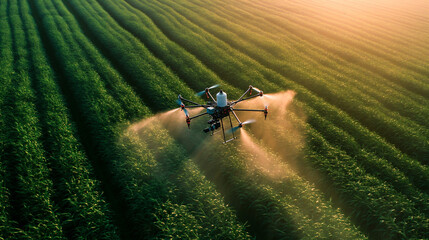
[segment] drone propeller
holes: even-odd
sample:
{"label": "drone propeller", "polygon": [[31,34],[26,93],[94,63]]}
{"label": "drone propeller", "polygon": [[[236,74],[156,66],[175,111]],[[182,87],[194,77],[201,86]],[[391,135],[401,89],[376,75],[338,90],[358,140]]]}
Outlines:
{"label": "drone propeller", "polygon": [[176,101],[176,102],[184,112],[187,117],[189,117],[189,113],[187,109],[186,109],[184,104],[183,103],[180,99],[180,95],[179,97]]}
{"label": "drone propeller", "polygon": [[252,87],[252,89],[259,93],[261,92],[261,90],[255,87]]}
{"label": "drone propeller", "polygon": [[185,108],[183,108],[184,114],[185,112],[186,117],[189,117],[189,113],[187,109]]}
{"label": "drone propeller", "polygon": [[207,93],[205,92],[211,89],[216,88],[220,86],[221,85],[217,84],[212,86],[208,88],[207,88],[204,90],[197,93],[196,92],[196,96],[201,96],[205,93]]}
{"label": "drone propeller", "polygon": [[239,125],[228,130],[228,133],[233,133],[243,126],[244,125],[256,122],[256,120],[252,119],[245,121],[239,124]]}

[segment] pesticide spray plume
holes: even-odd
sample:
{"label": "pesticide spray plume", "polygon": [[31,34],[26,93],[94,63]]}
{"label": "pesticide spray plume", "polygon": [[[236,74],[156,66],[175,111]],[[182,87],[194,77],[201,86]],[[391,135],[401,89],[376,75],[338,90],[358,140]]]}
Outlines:
{"label": "pesticide spray plume", "polygon": [[[217,149],[221,151],[224,149],[230,149],[229,151],[234,152],[234,149],[240,148],[246,153],[239,156],[246,159],[249,172],[259,171],[258,173],[274,179],[278,179],[285,175],[290,174],[291,170],[287,165],[299,160],[302,156],[301,152],[304,145],[304,139],[302,135],[302,131],[295,126],[288,116],[291,114],[302,118],[303,114],[299,112],[296,108],[290,107],[296,92],[290,91],[286,91],[273,94],[266,94],[262,97],[257,98],[237,104],[237,108],[263,108],[269,105],[269,113],[266,121],[262,113],[237,112],[237,116],[245,122],[251,119],[250,123],[237,130],[238,139],[230,143],[224,144],[221,134],[217,134],[210,136],[202,132],[206,125],[208,118],[193,119],[190,130],[187,126],[185,115],[180,107],[169,111],[157,114],[149,118],[142,120],[131,125],[128,130],[138,134],[142,140],[147,142],[147,131],[156,131],[153,129],[158,129],[167,130],[170,135],[181,145],[186,149],[192,159],[204,164],[204,161],[217,161],[217,159],[211,159],[207,153],[212,149]],[[194,109],[188,109],[190,117],[204,111],[203,107]],[[160,147],[163,143],[159,143]]]}
{"label": "pesticide spray plume", "polygon": [[267,149],[262,146],[262,144],[252,137],[250,133],[243,129],[240,129],[240,146],[251,156],[247,159],[249,163],[248,165],[248,169],[250,172],[257,171],[258,173],[270,178],[277,180],[280,180],[292,174],[291,170],[288,167],[282,160],[281,158]]}
{"label": "pesticide spray plume", "polygon": [[[305,115],[302,110],[293,105],[293,100],[296,94],[294,91],[284,91],[279,93],[269,94],[264,94],[263,97],[252,99],[252,100],[240,103],[239,108],[251,108],[267,106],[269,111],[267,120],[264,120],[264,116],[262,114],[258,115],[246,112],[239,112],[239,117],[245,119],[252,118],[256,118],[256,123],[249,125],[248,129],[256,139],[260,140],[260,145],[275,152],[283,162],[289,164],[293,169],[303,156],[303,149],[305,145],[305,140],[302,129],[294,122],[294,119],[299,119],[299,121],[305,121]],[[239,137],[243,139],[243,134]]]}

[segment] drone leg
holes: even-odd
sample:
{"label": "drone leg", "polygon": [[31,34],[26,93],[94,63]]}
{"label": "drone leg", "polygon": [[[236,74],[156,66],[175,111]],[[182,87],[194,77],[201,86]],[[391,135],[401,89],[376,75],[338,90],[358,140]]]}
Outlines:
{"label": "drone leg", "polygon": [[[230,121],[231,129],[233,128],[232,121],[229,113],[228,116]],[[232,132],[233,138],[235,138],[234,133],[235,132]]]}
{"label": "drone leg", "polygon": [[226,140],[224,128],[223,121],[221,117],[220,121],[221,120],[223,134],[224,140],[225,143],[226,141]]}
{"label": "drone leg", "polygon": [[238,122],[240,125],[241,123],[241,122],[237,116],[233,109],[231,109],[231,111]]}

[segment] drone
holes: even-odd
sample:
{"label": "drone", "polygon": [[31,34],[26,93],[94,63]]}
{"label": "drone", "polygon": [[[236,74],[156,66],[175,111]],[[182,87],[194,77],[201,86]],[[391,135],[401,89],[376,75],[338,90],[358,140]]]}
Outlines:
{"label": "drone", "polygon": [[[263,112],[266,120],[268,113],[268,105],[263,110],[255,109],[238,109],[234,106],[240,102],[254,98],[263,96],[263,91],[250,85],[248,89],[244,93],[238,100],[232,101],[227,101],[227,94],[221,90],[216,94],[216,101],[211,94],[210,90],[220,86],[218,85],[214,85],[196,94],[198,96],[206,95],[207,99],[211,99],[205,104],[200,104],[184,98],[180,95],[178,95],[177,103],[185,114],[188,127],[189,129],[190,127],[191,120],[206,115],[210,115],[211,118],[208,121],[209,127],[203,129],[204,132],[214,134],[215,130],[221,128],[223,134],[224,144],[237,138],[234,134],[235,131],[243,127],[243,126],[254,122],[254,120],[250,120],[241,122],[235,112],[238,111]],[[206,112],[190,117],[187,108],[201,108],[199,107],[205,108]],[[229,117],[230,128],[226,133],[232,133],[232,138],[226,139],[224,123],[224,118]],[[234,127],[231,119],[231,114],[234,116],[238,123],[238,125]],[[190,103],[192,105],[185,106],[184,102]],[[246,97],[247,93],[251,96]]]}

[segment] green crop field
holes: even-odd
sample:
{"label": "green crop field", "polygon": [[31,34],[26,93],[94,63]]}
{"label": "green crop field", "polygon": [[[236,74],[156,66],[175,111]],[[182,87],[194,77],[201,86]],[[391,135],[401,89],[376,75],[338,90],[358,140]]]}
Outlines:
{"label": "green crop field", "polygon": [[[429,3],[425,0],[158,0],[0,0],[0,239],[422,239],[429,239]],[[194,94],[214,84],[220,84],[230,99],[238,99],[250,84],[263,90],[265,95],[242,106],[259,109],[268,104],[270,112],[266,121],[262,114],[239,114],[242,121],[253,118],[257,121],[240,129],[236,140],[223,145],[221,132],[211,136],[202,132],[208,119],[192,120],[191,129],[186,128],[185,116],[175,103],[178,95],[199,103],[207,100]]]}

